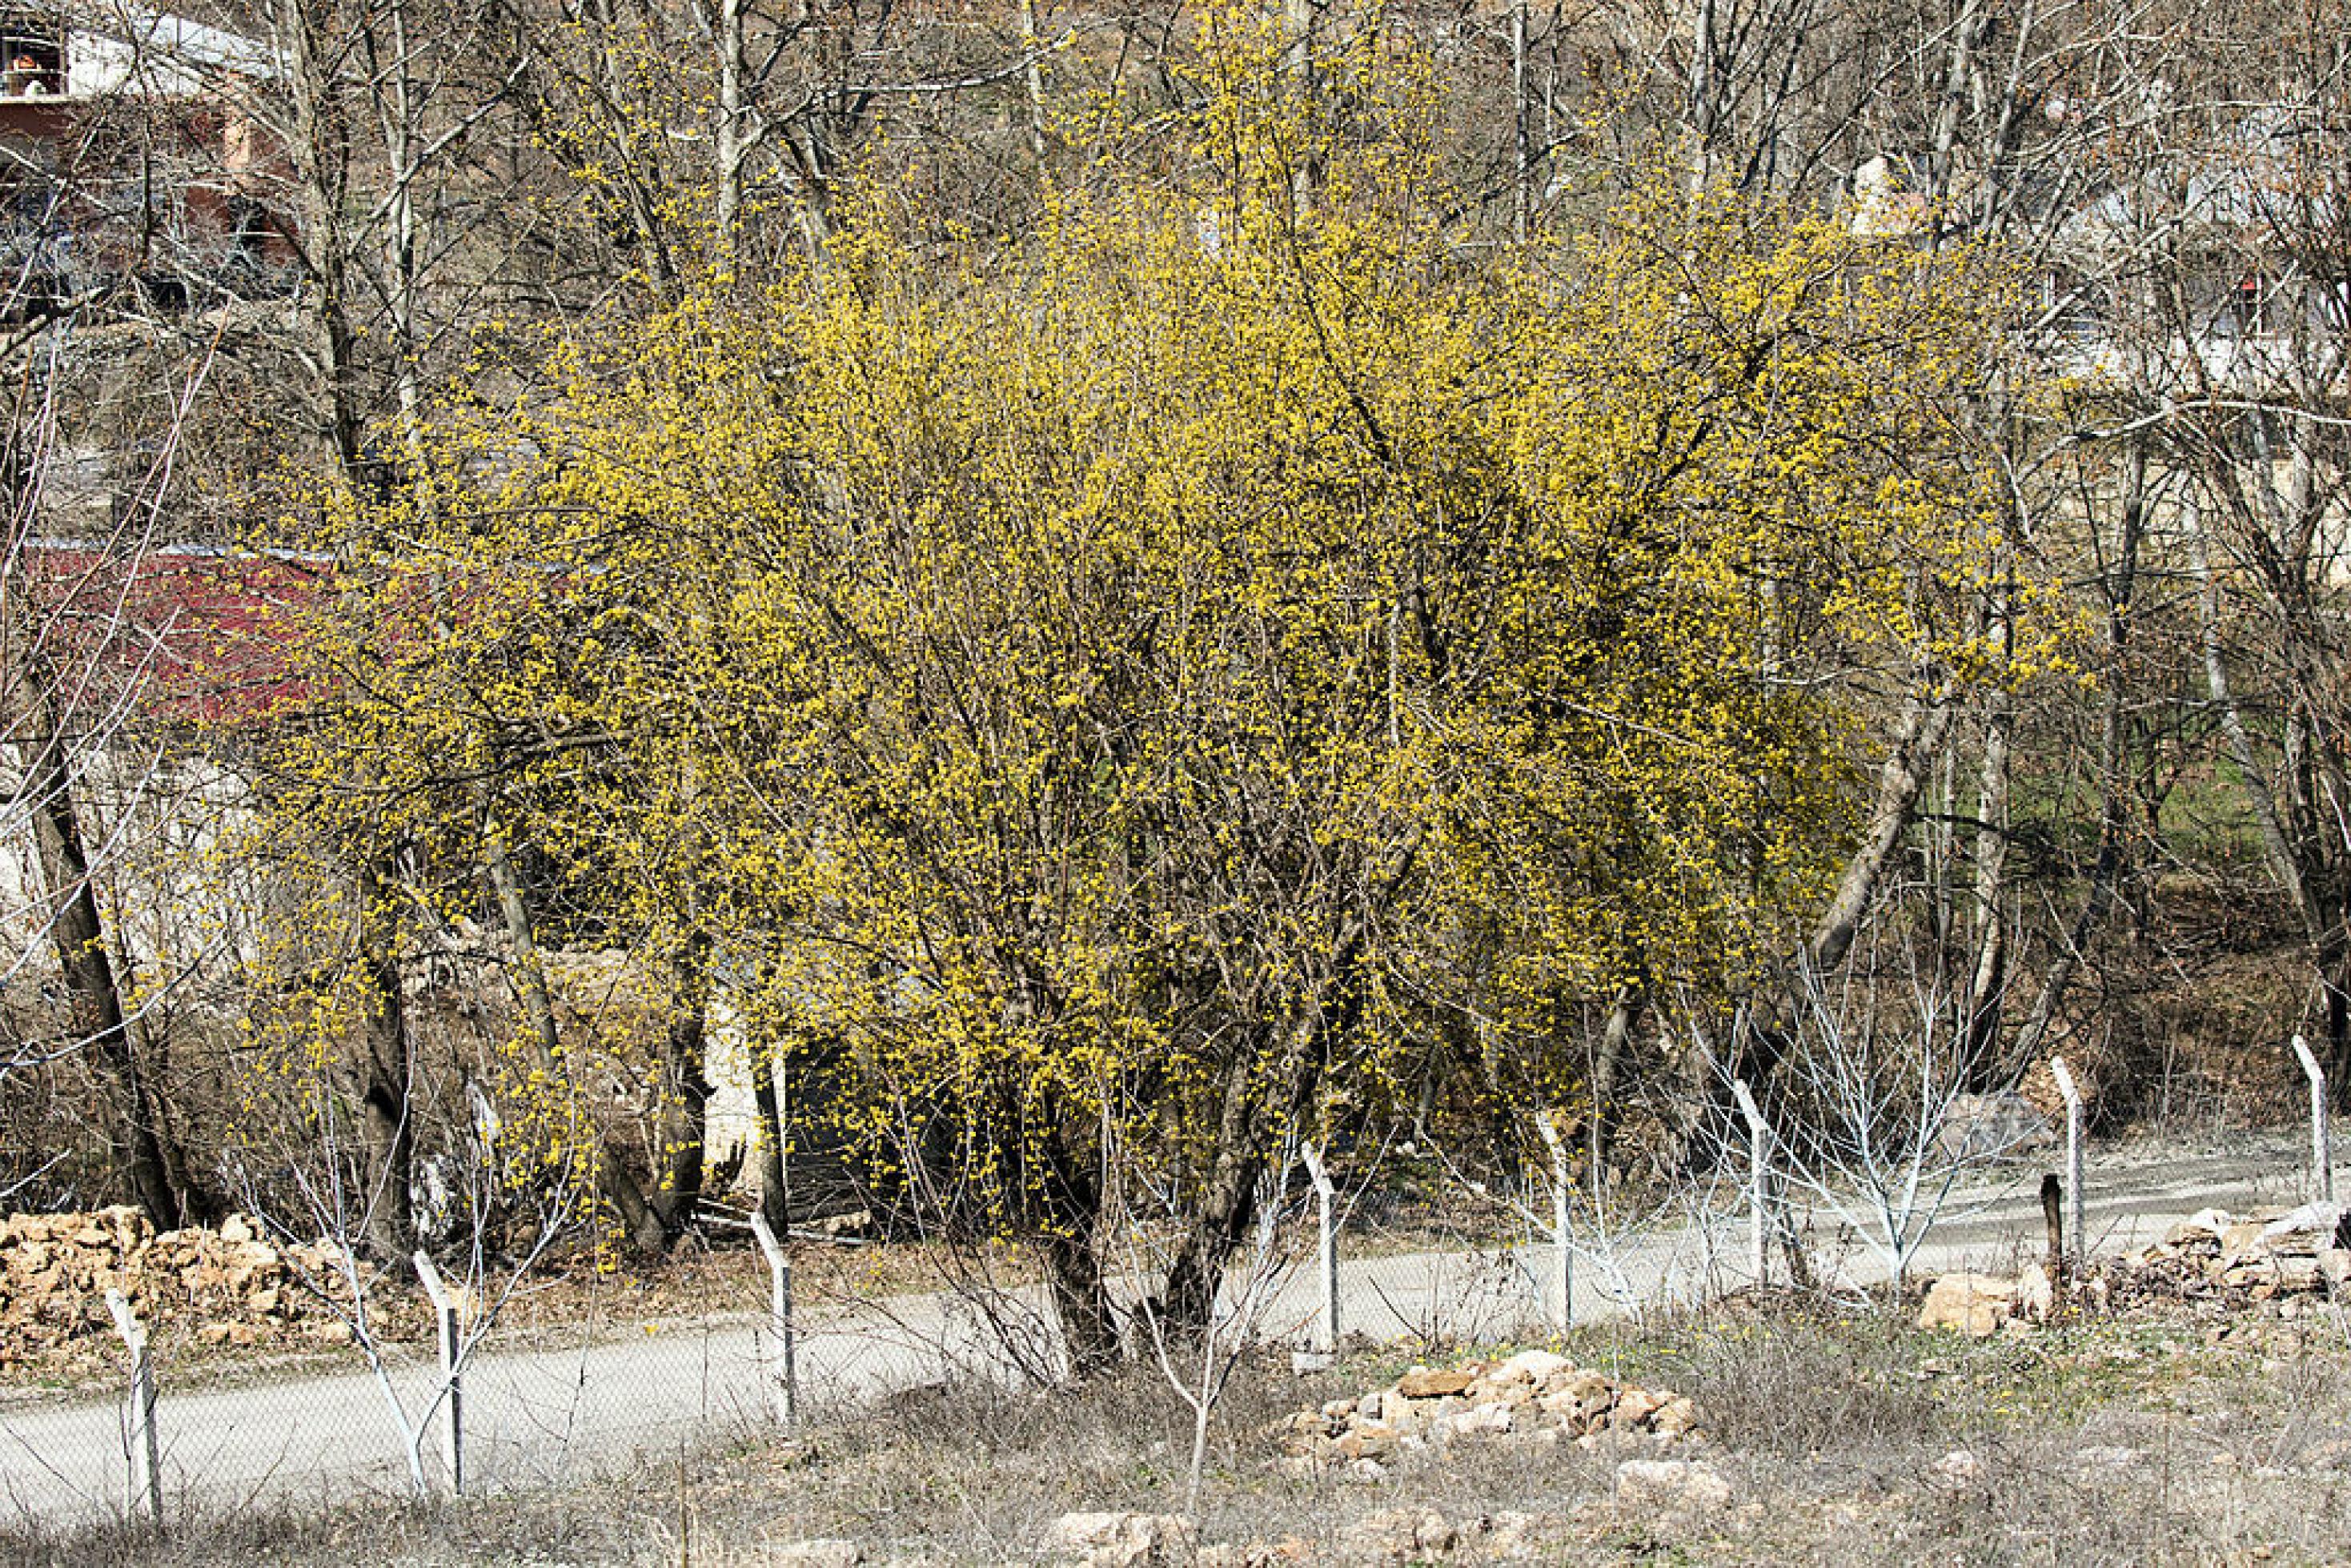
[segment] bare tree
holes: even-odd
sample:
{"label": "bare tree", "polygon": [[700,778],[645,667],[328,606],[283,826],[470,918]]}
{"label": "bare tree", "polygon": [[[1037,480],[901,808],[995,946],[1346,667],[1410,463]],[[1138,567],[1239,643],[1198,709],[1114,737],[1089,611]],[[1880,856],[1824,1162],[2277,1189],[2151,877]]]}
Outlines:
{"label": "bare tree", "polygon": [[[23,975],[46,947],[68,999],[66,1032],[47,1044],[16,1046],[0,1062],[0,1075],[35,1061],[81,1056],[107,1086],[110,1140],[129,1191],[158,1228],[172,1228],[204,1207],[187,1176],[161,1092],[149,1071],[141,1012],[126,1005],[119,952],[101,909],[99,883],[120,843],[88,832],[82,798],[93,773],[152,769],[157,757],[140,733],[153,674],[153,626],[141,623],[142,575],[156,523],[155,506],[138,507],[108,538],[78,548],[42,536],[44,483],[56,456],[53,393],[62,344],[54,340],[20,361],[5,450],[5,540],[0,540],[0,735],[17,765],[0,820],[12,844],[30,840],[38,902],[25,911],[10,910],[0,977]],[[158,494],[168,485],[169,455],[158,460],[151,479]]]}

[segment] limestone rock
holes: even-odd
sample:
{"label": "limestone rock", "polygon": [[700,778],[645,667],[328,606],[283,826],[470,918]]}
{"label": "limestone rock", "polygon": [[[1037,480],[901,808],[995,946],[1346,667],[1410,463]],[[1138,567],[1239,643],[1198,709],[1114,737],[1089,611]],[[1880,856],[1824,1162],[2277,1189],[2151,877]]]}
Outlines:
{"label": "limestone rock", "polygon": [[1636,1425],[1646,1422],[1674,1396],[1669,1395],[1641,1388],[1628,1388],[1621,1391],[1612,1413],[1613,1421]]}
{"label": "limestone rock", "polygon": [[1499,1386],[1541,1384],[1554,1376],[1573,1370],[1573,1364],[1567,1358],[1541,1349],[1531,1349],[1520,1352],[1504,1360],[1486,1375],[1487,1381]]}
{"label": "limestone rock", "polygon": [[2244,1216],[2210,1208],[2169,1228],[2160,1242],[2130,1254],[2088,1282],[2085,1293],[2103,1303],[2126,1304],[2151,1298],[2218,1299],[2224,1304],[2276,1302],[2278,1314],[2291,1317],[2299,1312],[2294,1298],[2325,1294],[2351,1284],[2351,1214],[2336,1204],[2311,1203],[2291,1210],[2257,1211]]}
{"label": "limestone rock", "polygon": [[2235,1260],[2260,1247],[2265,1227],[2264,1222],[2257,1219],[2247,1219],[2230,1225],[2221,1236],[2221,1255],[2224,1260]]}
{"label": "limestone rock", "polygon": [[1475,1371],[1465,1369],[1435,1371],[1423,1367],[1416,1367],[1405,1374],[1396,1385],[1396,1391],[1407,1399],[1418,1400],[1437,1398],[1460,1394],[1468,1388],[1479,1375]]}
{"label": "limestone rock", "polygon": [[[1279,1544],[1258,1542],[1245,1546],[1232,1543],[1217,1543],[1200,1547],[1194,1557],[1194,1568],[1275,1568],[1276,1564],[1306,1561],[1311,1554],[1311,1548],[1291,1537],[1290,1542]],[[1289,1549],[1293,1543],[1303,1550],[1294,1554]]]}
{"label": "limestone rock", "polygon": [[2043,1264],[2032,1264],[2027,1266],[2018,1277],[2016,1283],[2015,1308],[2022,1315],[2034,1322],[2046,1322],[2056,1310],[2056,1285]]}
{"label": "limestone rock", "polygon": [[1936,1478],[1947,1484],[1963,1486],[1976,1484],[1982,1476],[1983,1467],[1976,1455],[1966,1449],[1954,1449],[1948,1454],[1934,1466]]}
{"label": "limestone rock", "polygon": [[1193,1521],[1181,1516],[1123,1512],[1074,1512],[1060,1516],[1048,1530],[1047,1544],[1057,1555],[1080,1561],[1089,1568],[1154,1568],[1157,1565],[1189,1563],[1196,1548],[1196,1531]]}
{"label": "limestone rock", "polygon": [[[1698,1439],[1699,1414],[1691,1401],[1668,1390],[1624,1386],[1599,1371],[1579,1368],[1552,1353],[1533,1351],[1483,1369],[1473,1364],[1446,1372],[1416,1367],[1399,1386],[1332,1402],[1270,1422],[1264,1431],[1284,1451],[1284,1465],[1303,1475],[1334,1462],[1368,1479],[1385,1475],[1385,1467],[1474,1441],[1547,1448],[1570,1439],[1588,1448],[1602,1441],[1635,1452]],[[1407,1391],[1457,1388],[1460,1391],[1413,1396]]]}
{"label": "limestone rock", "polygon": [[1970,1273],[1953,1273],[1938,1278],[1930,1289],[1917,1321],[1921,1330],[1948,1329],[1978,1338],[1991,1336],[2011,1314],[2019,1291],[2016,1281],[1995,1276]]}
{"label": "limestone rock", "polygon": [[[374,1271],[328,1243],[277,1248],[262,1239],[251,1219],[235,1215],[218,1231],[192,1228],[156,1233],[137,1210],[120,1206],[87,1213],[10,1216],[0,1226],[0,1353],[12,1364],[53,1357],[69,1360],[113,1354],[114,1328],[101,1301],[109,1289],[121,1291],[158,1342],[239,1346],[262,1343],[329,1343],[349,1338],[330,1331],[343,1316],[320,1291],[347,1299],[352,1280],[368,1282]],[[374,1303],[380,1322],[388,1301]]]}
{"label": "limestone rock", "polygon": [[2312,1239],[2304,1249],[2314,1252],[2321,1242],[2335,1246],[2351,1209],[2329,1202],[2314,1201],[2279,1216],[2263,1226],[2258,1238],[2273,1250],[2286,1239]]}
{"label": "limestone rock", "polygon": [[1954,1097],[1936,1140],[1937,1152],[1953,1163],[1978,1163],[2011,1158],[2054,1143],[2057,1136],[2048,1119],[2022,1095],[2012,1091],[1992,1094],[1964,1094]]}
{"label": "limestone rock", "polygon": [[1540,1407],[1549,1413],[1586,1421],[1608,1409],[1614,1402],[1614,1385],[1604,1375],[1589,1370],[1575,1370],[1555,1380],[1555,1386],[1539,1401]]}
{"label": "limestone rock", "polygon": [[1618,1464],[1615,1473],[1615,1496],[1619,1506],[1645,1511],[1691,1514],[1713,1513],[1729,1506],[1733,1493],[1729,1481],[1704,1461],[1676,1459],[1630,1459]]}
{"label": "limestone rock", "polygon": [[2170,1248],[2185,1247],[2205,1242],[2218,1243],[2232,1221],[2231,1217],[2218,1208],[2208,1207],[2187,1219],[2177,1223],[2168,1229],[2160,1245]]}
{"label": "limestone rock", "polygon": [[1405,1508],[1383,1511],[1369,1516],[1349,1528],[1341,1538],[1341,1551],[1345,1561],[1357,1563],[1405,1563],[1453,1551],[1459,1540],[1459,1531],[1435,1510]]}
{"label": "limestone rock", "polygon": [[1501,1562],[1535,1561],[1546,1554],[1545,1537],[1559,1527],[1559,1520],[1513,1511],[1501,1511],[1492,1516],[1480,1546],[1488,1560]]}

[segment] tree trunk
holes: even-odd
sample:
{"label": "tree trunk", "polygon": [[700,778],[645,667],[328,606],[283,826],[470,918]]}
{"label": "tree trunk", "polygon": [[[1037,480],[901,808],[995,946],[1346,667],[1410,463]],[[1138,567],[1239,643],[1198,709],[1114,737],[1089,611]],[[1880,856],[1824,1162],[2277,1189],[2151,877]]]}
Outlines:
{"label": "tree trunk", "polygon": [[418,148],[420,88],[414,77],[406,0],[391,0],[386,8],[392,44],[388,109],[382,116],[390,211],[382,246],[383,293],[392,340],[392,376],[402,421],[403,447],[412,466],[422,460],[421,434],[416,426],[423,408],[419,323],[419,225],[413,186],[422,171]]}
{"label": "tree trunk", "polygon": [[790,1217],[789,1174],[789,1109],[787,1100],[788,1053],[780,1041],[770,1041],[764,1051],[754,1051],[748,1066],[753,1077],[756,1109],[765,1134],[760,1173],[761,1213],[778,1238],[787,1233]]}
{"label": "tree trunk", "polygon": [[1258,1186],[1266,1164],[1262,1151],[1253,1147],[1237,1151],[1222,1151],[1186,1231],[1184,1240],[1168,1270],[1157,1306],[1158,1315],[1176,1333],[1190,1334],[1204,1333],[1213,1320],[1215,1304],[1228,1261],[1245,1242],[1255,1218]]}
{"label": "tree trunk", "polygon": [[1082,1380],[1111,1371],[1120,1360],[1121,1347],[1115,1314],[1094,1244],[1088,1238],[1052,1236],[1046,1239],[1045,1253],[1054,1307],[1072,1379]]}
{"label": "tree trunk", "polygon": [[1048,1212],[1043,1244],[1048,1280],[1071,1378],[1082,1380],[1111,1370],[1120,1359],[1121,1346],[1116,1313],[1109,1291],[1101,1256],[1105,1193],[1093,1167],[1078,1157],[1058,1135],[1050,1136],[1044,1154],[1043,1187]]}
{"label": "tree trunk", "polygon": [[718,96],[715,125],[716,175],[714,222],[716,259],[721,271],[731,271],[737,259],[748,154],[749,110],[745,93],[746,46],[743,0],[717,0]]}
{"label": "tree trunk", "polygon": [[415,1239],[412,1198],[414,1139],[412,1112],[413,1061],[405,1009],[395,897],[396,865],[364,863],[358,879],[361,976],[370,1001],[362,1024],[361,1056],[355,1074],[369,1175],[369,1198],[362,1227],[364,1240],[379,1260],[389,1267],[405,1268]]}
{"label": "tree trunk", "polygon": [[2228,755],[2235,765],[2260,831],[2264,858],[2312,941],[2318,936],[2301,865],[2288,838],[2278,800],[2258,759],[2229,674],[2220,622],[2220,599],[2201,512],[2191,495],[2183,504],[2189,514],[2188,529],[2191,564],[2197,578],[2201,649],[2208,695],[2220,716]]}
{"label": "tree trunk", "polygon": [[1048,152],[1048,113],[1040,63],[1037,57],[1040,37],[1035,0],[1021,0],[1022,47],[1029,57],[1024,68],[1023,78],[1029,120],[1029,138],[1032,155],[1041,162]]}
{"label": "tree trunk", "polygon": [[1684,1151],[1684,1165],[1694,1166],[1709,1162],[1736,1145],[1740,1114],[1730,1087],[1733,1078],[1744,1077],[1761,1098],[1765,1084],[1795,1043],[1793,1020],[1805,1006],[1804,987],[1834,970],[1847,954],[1899,844],[1912,822],[1932,766],[1953,721],[1955,703],[1923,691],[1909,703],[1885,762],[1861,841],[1846,862],[1835,892],[1799,952],[1784,964],[1780,984],[1750,998],[1733,1031],[1729,1062],[1710,1062],[1708,1081],[1698,1088],[1705,1101]]}
{"label": "tree trunk", "polygon": [[[112,960],[109,953],[70,787],[65,744],[53,710],[37,714],[34,722],[42,731],[27,769],[26,791],[35,824],[43,877],[50,903],[47,924],[71,1001],[72,1027],[110,1080],[115,1135],[129,1188],[138,1204],[157,1229],[177,1228],[184,1214],[155,1113],[157,1109],[127,1028]],[[47,687],[37,674],[32,680],[37,704],[47,710]]]}
{"label": "tree trunk", "polygon": [[1877,789],[1861,841],[1846,863],[1835,893],[1807,941],[1804,959],[1815,976],[1829,973],[1841,964],[1882,881],[1886,868],[1911,822],[1930,767],[1953,721],[1955,704],[1930,695],[1921,695],[1907,708],[1895,744],[1881,768]]}
{"label": "tree trunk", "polygon": [[1320,1078],[1323,1048],[1329,1036],[1345,1037],[1360,1014],[1356,981],[1365,934],[1359,925],[1338,944],[1332,965],[1340,1016],[1334,1020],[1319,1015],[1290,1030],[1290,1039],[1261,1080],[1255,1071],[1256,1053],[1239,1054],[1228,1069],[1219,1112],[1216,1151],[1178,1250],[1167,1271],[1156,1307],[1163,1322],[1180,1333],[1203,1333],[1211,1322],[1225,1268],[1256,1220],[1259,1184],[1267,1169],[1276,1131],[1285,1121],[1295,1126],[1306,1112]]}
{"label": "tree trunk", "polygon": [[1589,1142],[1590,1179],[1595,1197],[1603,1191],[1617,1115],[1614,1101],[1622,1061],[1646,1002],[1646,988],[1638,984],[1623,988],[1611,1009],[1594,1061],[1592,1082],[1592,1105]]}
{"label": "tree trunk", "polygon": [[6,522],[0,596],[0,719],[17,740],[24,775],[18,797],[32,821],[47,928],[69,999],[72,1032],[90,1053],[107,1086],[109,1133],[129,1194],[158,1230],[178,1228],[211,1207],[188,1176],[184,1155],[172,1137],[162,1098],[149,1079],[141,1050],[145,1035],[127,1019],[73,792],[72,713],[65,706],[22,546],[37,530],[44,424],[51,389],[44,382],[37,395],[20,386],[10,428],[0,446],[0,518]]}
{"label": "tree trunk", "polygon": [[[2101,810],[2099,848],[2084,905],[2044,975],[2039,995],[2007,1057],[2005,1077],[2020,1073],[2040,1054],[2067,987],[2079,969],[2090,942],[2104,921],[2128,860],[2127,828],[2129,808],[2127,694],[2126,685],[2137,562],[2144,533],[2147,496],[2147,456],[2143,446],[2134,449],[2124,495],[2116,553],[2108,576],[2105,709],[2100,743]],[[2224,674],[2214,695],[2229,712]]]}
{"label": "tree trunk", "polygon": [[291,153],[295,165],[300,220],[295,239],[309,284],[307,296],[324,432],[345,475],[363,495],[381,491],[384,476],[368,459],[364,429],[364,395],[358,380],[357,337],[350,319],[348,193],[351,155],[350,131],[333,62],[334,49],[319,30],[328,20],[322,9],[281,0],[274,17],[291,66],[287,86],[292,120]]}
{"label": "tree trunk", "polygon": [[1225,1260],[1242,1241],[1254,1217],[1255,1195],[1263,1160],[1257,1151],[1256,1125],[1266,1109],[1247,1053],[1230,1067],[1219,1108],[1215,1153],[1183,1240],[1167,1270],[1155,1309],[1161,1319],[1180,1330],[1204,1328],[1210,1321]]}
{"label": "tree trunk", "polygon": [[1711,184],[1714,173],[1715,139],[1720,114],[1716,68],[1717,58],[1718,5],[1715,0],[1698,0],[1694,20],[1686,92],[1686,131],[1689,143],[1688,192],[1694,202]]}
{"label": "tree trunk", "polygon": [[[1979,1091],[1994,1086],[1981,1079],[1998,1053],[2007,977],[2006,874],[2009,819],[2009,758],[2014,718],[2012,703],[2006,693],[1994,692],[1989,699],[1979,771],[1973,853],[1975,874],[1972,910],[1976,939],[1961,1017],[1963,1059],[1970,1088]],[[1992,605],[1991,632],[2004,653],[2010,650],[2011,625],[2004,590]]]}
{"label": "tree trunk", "polygon": [[1529,33],[1529,0],[1513,0],[1510,17],[1512,129],[1512,238],[1522,243],[1529,237],[1532,208],[1531,174],[1532,159],[1529,135],[1527,91]]}
{"label": "tree trunk", "polygon": [[[1982,0],[1968,0],[1949,33],[1949,46],[1930,153],[1928,197],[1938,205],[1949,201],[1956,171],[1955,158],[1960,124],[1978,68],[1977,50],[1987,16]],[[1953,226],[1948,214],[1938,212],[1935,217],[1938,238]]]}
{"label": "tree trunk", "polygon": [[[485,859],[513,955],[513,974],[517,999],[529,1027],[523,1039],[534,1068],[550,1083],[568,1083],[570,1075],[564,1063],[559,1030],[528,903],[513,866],[511,851],[504,829],[486,819],[484,833]],[[599,1195],[611,1206],[624,1232],[634,1239],[655,1229],[642,1183],[615,1146],[590,1120],[586,1134],[591,1143]]]}
{"label": "tree trunk", "polygon": [[708,937],[698,934],[689,938],[674,966],[671,998],[663,1046],[661,1102],[657,1110],[653,1161],[661,1181],[649,1204],[654,1228],[640,1235],[640,1243],[665,1249],[693,1224],[703,1192],[707,1105],[711,1092],[706,1074],[706,1016],[710,992]]}

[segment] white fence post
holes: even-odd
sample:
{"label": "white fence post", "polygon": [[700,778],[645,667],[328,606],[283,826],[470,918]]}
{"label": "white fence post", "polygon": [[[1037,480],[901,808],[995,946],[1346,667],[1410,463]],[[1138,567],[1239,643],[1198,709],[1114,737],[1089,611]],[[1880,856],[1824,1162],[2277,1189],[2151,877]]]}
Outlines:
{"label": "white fence post", "polygon": [[2074,1262],[2077,1275],[2086,1273],[2088,1247],[2085,1214],[2083,1134],[2083,1103],[2075,1081],[2061,1056],[2050,1058],[2052,1071],[2066,1108],[2065,1157],[2066,1163],[2066,1200]]}
{"label": "white fence post", "polygon": [[1760,1288],[1768,1282],[1768,1195],[1770,1130],[1744,1079],[1733,1080],[1732,1091],[1749,1128],[1750,1165],[1750,1264],[1754,1283]]}
{"label": "white fence post", "polygon": [[155,1419],[157,1396],[145,1328],[120,1289],[108,1288],[105,1300],[130,1357],[130,1425],[128,1433],[131,1467],[130,1507],[134,1512],[143,1504],[159,1530],[164,1523],[159,1441]]}
{"label": "white fence post", "polygon": [[439,1361],[444,1386],[441,1403],[443,1451],[451,1495],[463,1495],[465,1489],[463,1438],[462,1385],[459,1365],[463,1345],[460,1305],[428,1255],[420,1249],[413,1255],[413,1264],[434,1310],[438,1332]]}
{"label": "white fence post", "polygon": [[1573,1267],[1570,1155],[1549,1109],[1535,1112],[1535,1123],[1550,1154],[1552,1206],[1553,1251],[1549,1305],[1553,1327],[1563,1333],[1570,1326],[1573,1311]]}
{"label": "white fence post", "polygon": [[778,1422],[789,1427],[797,1419],[796,1348],[790,1262],[788,1251],[762,1213],[754,1213],[751,1226],[770,1271],[770,1329],[778,1346],[778,1366],[771,1377],[771,1396]]}
{"label": "white fence post", "polygon": [[1337,1243],[1338,1233],[1334,1187],[1316,1145],[1307,1143],[1301,1147],[1301,1156],[1317,1194],[1319,1228],[1318,1249],[1318,1273],[1320,1288],[1320,1311],[1316,1351],[1324,1355],[1335,1355],[1341,1340],[1341,1319]]}
{"label": "white fence post", "polygon": [[2308,1081],[2310,1094],[2312,1166],[2318,1198],[2331,1204],[2334,1197],[2327,1107],[2325,1073],[2303,1037],[2298,1032],[2292,1037],[2292,1045]]}

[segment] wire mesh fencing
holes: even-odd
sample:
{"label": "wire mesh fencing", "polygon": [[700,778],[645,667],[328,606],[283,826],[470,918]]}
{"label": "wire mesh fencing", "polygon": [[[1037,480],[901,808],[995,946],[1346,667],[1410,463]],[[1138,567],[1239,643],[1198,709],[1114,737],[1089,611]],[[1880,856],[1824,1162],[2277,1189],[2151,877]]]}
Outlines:
{"label": "wire mesh fencing", "polygon": [[[87,1273],[79,1298],[65,1293],[89,1354],[58,1388],[0,1394],[0,1508],[51,1523],[110,1515],[174,1517],[309,1501],[571,1485],[658,1455],[776,1430],[779,1423],[854,1411],[897,1388],[977,1377],[1050,1382],[1065,1371],[1052,1296],[1031,1255],[921,1241],[812,1245],[813,1236],[791,1247],[719,1244],[644,1278],[586,1259],[496,1282],[479,1260],[420,1264],[424,1285],[375,1281],[367,1315],[315,1263],[347,1252],[276,1249],[312,1271],[245,1281],[242,1307],[285,1327],[273,1340],[232,1318],[191,1317],[150,1279],[137,1309],[114,1316],[106,1270]],[[1409,1150],[1328,1165],[1311,1149],[1269,1180],[1257,1234],[1228,1267],[1214,1332],[1315,1360],[1365,1341],[1444,1346],[1531,1338],[1700,1303],[1756,1282],[1778,1224],[1803,1230],[1765,1166],[1725,1160],[1719,1173],[1647,1186],[1590,1186],[1537,1157],[1493,1164],[1483,1176]],[[1163,1270],[1167,1243],[1139,1225],[1109,1284],[1134,1352],[1148,1357],[1149,1288]],[[249,1267],[272,1248],[255,1237],[180,1271],[183,1282],[226,1264]]]}
{"label": "wire mesh fencing", "polygon": [[[255,1333],[252,1320],[189,1321],[164,1302],[126,1315],[45,1387],[0,1396],[0,1510],[54,1526],[108,1517],[161,1518],[345,1499],[567,1485],[662,1454],[768,1430],[796,1411],[822,1410],[946,1375],[960,1331],[946,1302],[920,1292],[860,1297],[817,1270],[786,1331],[761,1255],[728,1249],[682,1289],[651,1296],[617,1274],[588,1292],[573,1282],[520,1281],[485,1308],[483,1291],[454,1277],[373,1291],[375,1312],[318,1316],[301,1333]],[[71,1310],[105,1316],[109,1308],[91,1300]]]}
{"label": "wire mesh fencing", "polygon": [[[0,1403],[0,1508],[55,1525],[111,1516],[162,1519],[343,1500],[575,1484],[653,1456],[776,1430],[779,1420],[851,1411],[898,1388],[973,1376],[1051,1378],[1058,1339],[1049,1293],[1035,1278],[977,1271],[913,1248],[853,1252],[795,1249],[788,1312],[778,1312],[778,1275],[761,1249],[728,1247],[686,1284],[652,1296],[622,1273],[583,1293],[579,1281],[517,1281],[485,1304],[480,1284],[425,1261],[431,1288],[376,1285],[364,1323],[321,1313],[301,1333],[253,1337],[242,1321],[193,1322],[151,1298],[127,1336],[119,1324],[93,1333],[72,1386]],[[1538,1316],[1525,1245],[1510,1238],[1436,1229],[1343,1228],[1333,1248],[1342,1328],[1348,1338],[1456,1340],[1508,1331]],[[1242,1327],[1249,1338],[1307,1351],[1327,1341],[1319,1226],[1293,1213],[1258,1260],[1237,1268],[1228,1296],[1258,1286]],[[1129,1309],[1142,1293],[1139,1274],[1115,1286]]]}
{"label": "wire mesh fencing", "polygon": [[[1747,1184],[1742,1173],[1679,1183],[1650,1193],[1569,1186],[1540,1174],[1513,1181],[1486,1181],[1425,1162],[1417,1173],[1389,1166],[1361,1178],[1335,1207],[1335,1263],[1320,1266],[1334,1281],[1313,1288],[1293,1282],[1280,1300],[1288,1312],[1269,1314],[1268,1326],[1311,1349],[1352,1342],[1410,1342],[1433,1347],[1543,1337],[1603,1321],[1635,1320],[1719,1297],[1750,1278],[1744,1268]],[[1324,1250],[1301,1242],[1301,1254]]]}
{"label": "wire mesh fencing", "polygon": [[[143,1317],[117,1295],[121,1314],[70,1388],[0,1406],[0,1507],[43,1521],[227,1511],[369,1495],[496,1490],[575,1483],[653,1454],[744,1437],[809,1414],[850,1410],[900,1387],[972,1376],[1049,1381],[1061,1370],[1050,1295],[1039,1278],[989,1267],[985,1257],[921,1243],[866,1249],[728,1246],[656,1293],[624,1272],[485,1284],[419,1255],[416,1284],[371,1285],[367,1312],[334,1301],[331,1272],[265,1284],[242,1299],[247,1312],[290,1326],[259,1337],[239,1318],[197,1322],[150,1291]],[[1719,1219],[1615,1238],[1583,1212],[1565,1268],[1525,1207],[1467,1192],[1462,1202],[1396,1202],[1394,1184],[1325,1175],[1269,1203],[1266,1227],[1227,1280],[1222,1319],[1238,1336],[1312,1356],[1362,1340],[1451,1343],[1522,1334],[1699,1290]],[[1135,1329],[1150,1262],[1141,1250],[1113,1288]],[[309,1291],[305,1312],[283,1299]]]}

